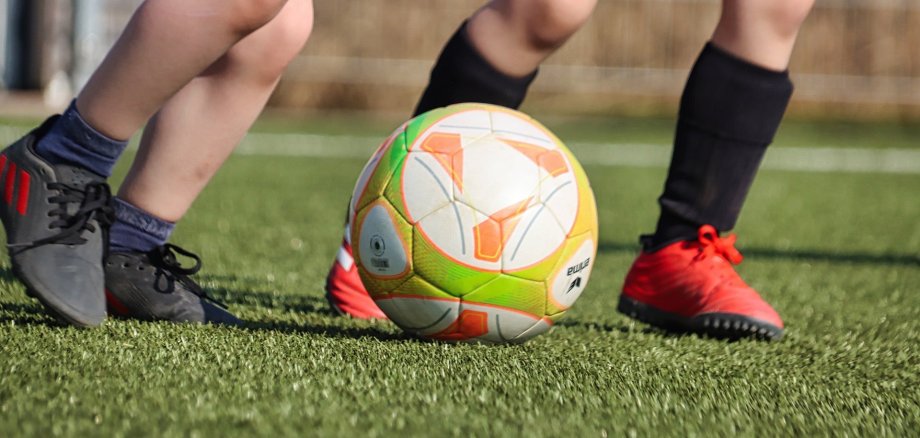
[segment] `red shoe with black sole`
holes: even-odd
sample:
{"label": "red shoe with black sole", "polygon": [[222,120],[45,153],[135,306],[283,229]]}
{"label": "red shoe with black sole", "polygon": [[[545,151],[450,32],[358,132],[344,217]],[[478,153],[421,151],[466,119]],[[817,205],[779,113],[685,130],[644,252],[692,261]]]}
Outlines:
{"label": "red shoe with black sole", "polygon": [[697,239],[673,243],[655,251],[643,251],[635,261],[626,278],[618,305],[618,311],[638,320],[672,332],[700,334],[722,339],[735,339],[750,338],[768,340],[780,340],[784,332],[783,321],[773,308],[761,298],[759,294],[742,280],[732,266],[742,261],[742,255],[734,248],[735,236],[720,237],[714,227],[705,225],[699,228]]}

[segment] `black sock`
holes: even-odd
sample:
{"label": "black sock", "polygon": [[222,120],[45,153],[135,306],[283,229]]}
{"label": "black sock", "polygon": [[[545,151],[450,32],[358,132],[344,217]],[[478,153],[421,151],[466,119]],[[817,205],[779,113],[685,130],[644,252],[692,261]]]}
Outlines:
{"label": "black sock", "polygon": [[710,43],[704,48],[691,72],[681,100],[673,153],[664,191],[659,200],[661,214],[653,237],[646,247],[653,250],[679,240],[695,239],[698,226],[710,224],[720,231],[730,230],[734,226],[767,146],[772,142],[792,93],[793,88],[787,72],[776,72],[752,64],[720,49]]}
{"label": "black sock", "polygon": [[467,23],[465,21],[446,44],[431,72],[429,83],[417,105],[414,115],[418,115],[433,109],[457,103],[470,102],[488,103],[517,109],[523,100],[530,84],[536,76],[536,71],[524,77],[518,78],[509,76],[497,70],[477,52],[468,39],[466,32]]}

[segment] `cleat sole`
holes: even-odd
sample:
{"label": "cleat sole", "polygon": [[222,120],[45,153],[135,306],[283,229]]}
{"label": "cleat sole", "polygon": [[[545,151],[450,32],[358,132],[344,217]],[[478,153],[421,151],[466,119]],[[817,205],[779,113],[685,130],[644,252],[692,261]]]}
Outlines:
{"label": "cleat sole", "polygon": [[678,333],[693,333],[719,339],[736,340],[749,338],[762,340],[779,341],[783,336],[784,330],[764,321],[738,314],[716,313],[703,314],[690,318],[663,311],[628,297],[621,295],[616,309],[621,313],[632,318],[668,331]]}

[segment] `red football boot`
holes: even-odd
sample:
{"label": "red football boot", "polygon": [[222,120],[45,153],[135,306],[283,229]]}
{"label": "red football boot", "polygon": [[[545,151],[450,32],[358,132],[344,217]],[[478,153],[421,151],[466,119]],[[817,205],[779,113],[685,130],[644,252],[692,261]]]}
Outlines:
{"label": "red football boot", "polygon": [[366,290],[359,276],[348,237],[347,229],[339,250],[327,277],[325,289],[328,302],[338,313],[360,319],[387,319],[386,315],[377,306]]}
{"label": "red football boot", "polygon": [[732,266],[742,261],[742,255],[733,247],[736,235],[720,238],[714,227],[706,224],[698,229],[698,240],[677,242],[653,252],[643,251],[634,263],[626,277],[617,311],[642,321],[672,331],[700,333],[719,338],[735,339],[749,337],[762,339],[779,340],[783,334],[783,322],[774,309],[762,299],[758,293],[741,279]]}

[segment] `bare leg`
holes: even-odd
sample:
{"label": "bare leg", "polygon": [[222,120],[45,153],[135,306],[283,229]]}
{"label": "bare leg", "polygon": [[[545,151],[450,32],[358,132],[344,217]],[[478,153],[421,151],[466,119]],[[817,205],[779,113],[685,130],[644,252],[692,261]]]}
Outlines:
{"label": "bare leg", "polygon": [[513,108],[520,106],[541,62],[558,48],[586,22],[594,8],[596,0],[493,0],[475,13],[447,42],[432,71],[429,83],[416,106],[415,115],[440,107],[462,102],[483,102]]}
{"label": "bare leg", "polygon": [[[76,100],[76,105],[6,150],[3,162],[9,164],[9,176],[16,167],[21,174],[16,216],[12,216],[9,209],[0,212],[8,234],[14,233],[15,243],[28,242],[11,255],[21,279],[53,312],[78,325],[95,326],[103,321],[106,311],[106,290],[117,290],[110,281],[122,286],[103,265],[106,221],[110,210],[108,187],[103,181],[126,145],[126,140],[171,97],[225,54],[235,44],[273,19],[288,0],[147,0],[138,9],[126,29]],[[185,293],[167,294],[156,291],[140,301],[142,309],[123,313],[150,319],[152,310],[157,310],[159,319],[206,322],[236,322],[235,318],[189,289]],[[149,306],[149,297],[161,298],[163,306]],[[6,193],[13,193],[12,177],[7,179]],[[159,312],[168,307],[178,310],[173,314]],[[123,289],[131,296],[136,289],[132,286]],[[154,284],[150,278],[136,282],[140,284]],[[114,269],[116,262],[108,259],[106,266]],[[135,269],[132,273],[155,271]],[[122,294],[123,303],[132,301]],[[116,264],[127,269],[128,262]],[[138,279],[129,275],[121,280]],[[136,228],[142,232],[151,227]],[[172,274],[183,275],[181,269]]]}
{"label": "bare leg", "polygon": [[777,71],[782,71],[788,68],[789,61],[799,29],[814,4],[814,0],[724,0],[721,18],[711,39],[714,44],[738,57],[765,68]]}
{"label": "bare leg", "polygon": [[312,26],[312,0],[289,0],[287,4],[271,22],[242,40],[172,97],[152,119],[144,132],[139,153],[119,193],[120,198],[162,219],[174,222],[181,218],[200,192],[243,137],[261,111],[289,61],[298,53],[309,36]]}
{"label": "bare leg", "polygon": [[496,69],[511,76],[524,76],[534,71],[542,61],[562,45],[586,22],[594,8],[597,0],[493,0],[473,15],[468,24],[467,32],[472,43],[484,58],[488,60]]}
{"label": "bare leg", "polygon": [[146,0],[136,12],[122,35],[77,98],[77,108],[84,119],[99,132],[113,139],[127,139],[137,131],[168,99],[221,56],[234,44],[272,19],[285,4],[287,0]]}
{"label": "bare leg", "polygon": [[[312,4],[310,0],[289,0],[272,20],[238,42],[185,85],[162,106],[151,120],[143,136],[139,153],[115,203],[115,221],[110,232],[110,251],[105,263],[107,295],[112,310],[128,317],[179,322],[239,324],[239,319],[203,294],[188,276],[200,267],[194,254],[175,246],[166,245],[174,223],[181,217],[243,136],[262,109],[286,65],[302,47],[312,29]],[[174,265],[177,255],[184,255],[197,261],[191,271]],[[168,282],[167,293],[163,292],[161,278],[165,276],[185,280]]]}

